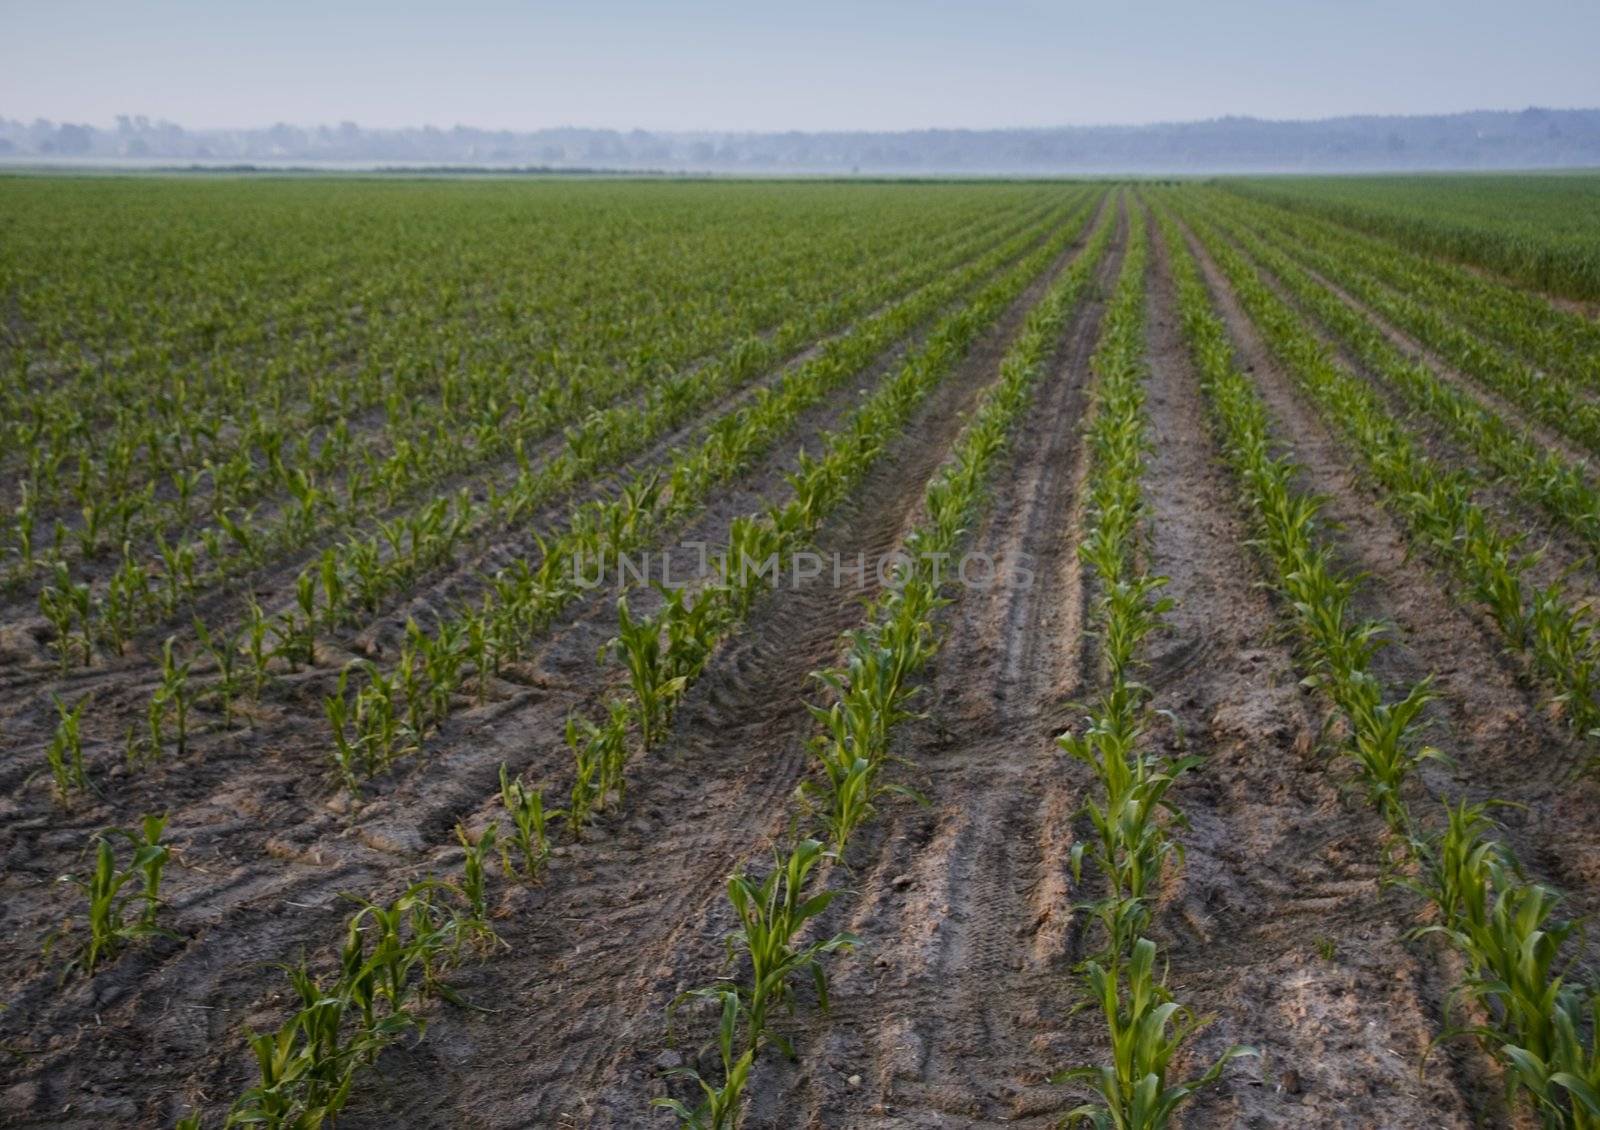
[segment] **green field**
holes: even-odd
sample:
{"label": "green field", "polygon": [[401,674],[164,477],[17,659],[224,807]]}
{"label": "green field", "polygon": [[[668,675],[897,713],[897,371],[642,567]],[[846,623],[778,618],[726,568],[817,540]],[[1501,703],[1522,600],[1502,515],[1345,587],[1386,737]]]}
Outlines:
{"label": "green field", "polygon": [[1600,300],[1600,174],[1586,172],[1556,175],[1466,174],[1429,176],[1297,177],[1228,182],[1232,190],[1339,221],[1361,230],[1390,237],[1417,251],[1463,260],[1558,295],[1589,301]]}
{"label": "green field", "polygon": [[180,176],[0,177],[0,922],[0,1099],[8,1126],[685,1126],[1253,1126],[1600,1126],[1600,959],[1582,927],[1600,903],[1600,322],[1570,297],[1600,298],[1600,176],[937,183]]}

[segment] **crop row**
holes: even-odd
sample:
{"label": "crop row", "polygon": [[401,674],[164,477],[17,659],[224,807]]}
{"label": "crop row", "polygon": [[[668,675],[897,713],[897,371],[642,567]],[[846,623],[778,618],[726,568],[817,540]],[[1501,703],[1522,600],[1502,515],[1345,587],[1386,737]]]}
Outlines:
{"label": "crop row", "polygon": [[[587,572],[646,547],[663,530],[703,505],[714,489],[747,467],[755,456],[787,431],[802,412],[859,370],[945,300],[981,277],[991,265],[987,260],[951,276],[949,285],[874,320],[870,330],[841,339],[728,418],[730,426],[714,428],[702,443],[676,452],[666,473],[643,471],[611,501],[586,503],[563,533],[542,543],[538,566],[502,572],[480,604],[436,625],[432,632],[412,631],[393,676],[368,668],[369,680],[351,710],[362,767],[370,772],[386,768],[399,754],[416,749],[426,731],[442,721],[468,667],[491,674],[520,656],[525,640],[548,627],[556,615],[586,594],[580,582]],[[741,523],[730,534],[756,561],[815,526],[878,454],[876,443],[886,424],[903,422],[916,402],[947,372],[976,333],[1076,236],[1090,215],[1087,204],[1049,240],[991,283],[968,306],[939,325],[924,344],[824,447],[821,459],[803,458],[794,482],[795,500],[779,515],[785,523],[779,535],[774,518]],[[696,633],[703,635],[724,618],[679,600],[682,616],[698,617]],[[641,719],[646,740],[655,732],[658,694],[646,688]],[[337,746],[343,769],[354,746],[340,736]],[[624,633],[629,630],[626,608],[618,611]],[[336,734],[342,729],[343,716],[335,716]]]}
{"label": "crop row", "polygon": [[[605,369],[574,360],[556,383],[529,382],[511,370],[491,376],[498,389],[481,388],[458,409],[477,414],[468,422],[406,402],[424,426],[383,452],[358,451],[347,442],[325,437],[313,457],[306,435],[298,437],[299,453],[284,444],[295,432],[272,423],[279,437],[267,444],[240,438],[227,464],[212,464],[212,482],[259,490],[275,485],[286,501],[268,516],[242,506],[238,490],[213,490],[209,508],[212,525],[188,530],[202,484],[196,476],[176,477],[170,497],[158,500],[152,489],[108,491],[79,477],[82,520],[69,531],[86,564],[119,547],[121,556],[105,595],[107,643],[114,648],[138,625],[171,615],[197,592],[225,578],[255,571],[317,538],[363,520],[378,519],[380,545],[434,533],[449,511],[451,530],[488,515],[513,521],[537,484],[553,478],[554,490],[572,481],[562,475],[595,469],[637,433],[641,415],[669,426],[747,382],[762,369],[886,299],[936,275],[948,252],[937,240],[925,248],[899,247],[886,263],[890,270],[865,276],[841,297],[828,261],[797,277],[788,319],[776,327],[737,339],[682,373],[659,373],[659,363]],[[25,482],[14,525],[20,579],[60,564],[69,530],[58,521],[50,544],[36,547],[41,538],[39,501]],[[384,518],[400,501],[487,463],[496,468],[470,491],[487,505],[447,494]],[[989,231],[953,237],[953,256],[972,253]],[[564,429],[562,450],[550,459],[538,458],[542,438]],[[518,474],[507,489],[497,488],[501,462],[515,462]],[[698,346],[703,353],[719,341],[708,336]]]}
{"label": "crop row", "polygon": [[1230,190],[1336,221],[1345,226],[1391,238],[1421,252],[1478,264],[1532,286],[1579,299],[1600,299],[1600,243],[1593,223],[1595,186],[1586,178],[1513,176],[1429,177],[1304,178],[1291,182],[1231,181]]}
{"label": "crop row", "polygon": [[1463,1028],[1502,1063],[1510,1086],[1525,1091],[1549,1127],[1594,1127],[1600,1117],[1600,1059],[1595,1052],[1595,989],[1567,980],[1563,967],[1576,950],[1575,923],[1559,919],[1556,892],[1525,877],[1508,847],[1495,839],[1486,803],[1447,805],[1431,831],[1406,799],[1405,783],[1421,762],[1444,756],[1422,741],[1423,712],[1432,695],[1429,679],[1391,694],[1371,668],[1373,656],[1387,640],[1383,625],[1357,619],[1351,604],[1360,579],[1341,571],[1318,521],[1320,500],[1294,487],[1297,470],[1289,455],[1275,454],[1266,406],[1234,362],[1232,344],[1176,226],[1162,218],[1177,283],[1184,331],[1227,456],[1237,474],[1282,604],[1303,644],[1302,668],[1333,704],[1349,731],[1343,745],[1392,837],[1387,859],[1432,909],[1432,922],[1414,933],[1442,938],[1462,957],[1465,971],[1458,992],[1463,1009],[1481,1018]]}
{"label": "crop row", "polygon": [[708,1078],[692,1067],[680,1069],[700,1090],[695,1106],[670,1096],[654,1102],[673,1111],[685,1126],[717,1130],[734,1125],[753,1063],[767,1045],[793,1056],[791,1042],[768,1020],[776,1007],[793,1008],[795,980],[809,974],[824,1010],[828,1006],[825,956],[860,944],[847,933],[807,942],[800,937],[807,923],[824,912],[839,892],[826,884],[829,869],[818,864],[842,856],[854,834],[886,795],[910,791],[883,779],[894,727],[909,717],[915,676],[937,652],[936,612],[945,603],[939,565],[959,544],[982,499],[984,483],[1031,400],[1032,391],[1061,336],[1061,329],[1098,261],[1112,225],[1105,224],[1100,235],[1036,305],[1000,364],[1000,376],[954,445],[950,461],[925,489],[925,518],[902,543],[906,556],[892,584],[868,607],[867,627],[846,634],[844,661],[813,676],[830,694],[826,705],[810,707],[822,730],[811,743],[818,771],[801,786],[821,838],[800,838],[790,849],[778,851],[765,879],[757,881],[742,868],[729,879],[728,894],[741,926],[729,937],[729,954],[742,955],[749,972],[686,993],[673,1005],[710,1002],[716,1010],[718,1067]]}
{"label": "crop row", "polygon": [[[361,686],[350,703],[342,690],[328,708],[340,772],[352,784],[358,772],[378,772],[411,748],[446,715],[469,670],[476,670],[479,692],[504,663],[518,658],[529,634],[542,630],[559,611],[585,594],[579,571],[645,546],[652,535],[700,505],[717,483],[725,481],[789,429],[800,412],[864,367],[879,352],[945,302],[1024,249],[1033,239],[1026,233],[826,344],[816,355],[712,426],[700,444],[675,452],[666,475],[646,469],[625,483],[614,498],[580,506],[565,531],[540,544],[541,556],[533,568],[521,561],[500,572],[480,604],[442,619],[429,633],[411,624],[399,661],[387,672],[368,661],[355,676]],[[346,572],[353,564],[326,559],[300,576],[295,604],[271,617],[252,601],[247,621],[232,634],[196,627],[216,674],[214,691],[229,724],[229,703],[243,695],[258,697],[271,669],[314,663],[316,634],[336,624],[341,603],[355,586]],[[182,703],[199,695],[182,665],[152,696],[148,734],[129,744],[131,756],[159,756],[164,720],[178,721],[177,742],[183,743]],[[70,657],[67,649],[87,648],[85,586],[48,586],[41,596],[47,615],[56,625],[64,665]],[[411,555],[433,561],[455,538],[450,513],[440,510],[424,538],[413,534],[405,546]],[[1070,223],[1029,260],[1036,261],[1074,234]]]}
{"label": "crop row", "polygon": [[1600,387],[1600,325],[1539,296],[1456,265],[1423,256],[1383,239],[1365,235],[1309,214],[1266,205],[1241,196],[1233,198],[1264,235],[1274,230],[1295,238],[1288,250],[1303,250],[1334,255],[1384,285],[1390,295],[1409,297],[1516,352],[1534,364],[1592,391]]}
{"label": "crop row", "polygon": [[1168,580],[1145,569],[1145,527],[1149,517],[1141,483],[1150,442],[1146,415],[1144,315],[1147,254],[1146,221],[1141,208],[1131,228],[1127,254],[1090,364],[1097,380],[1086,437],[1091,455],[1088,519],[1078,553],[1097,581],[1091,618],[1105,684],[1079,731],[1061,734],[1057,744],[1091,771],[1097,792],[1083,804],[1094,837],[1073,845],[1074,880],[1080,884],[1086,857],[1105,882],[1106,895],[1081,906],[1099,926],[1104,943],[1081,967],[1088,1004],[1100,1009],[1111,1052],[1110,1063],[1071,1068],[1053,1077],[1056,1082],[1091,1080],[1098,1098],[1069,1112],[1068,1124],[1085,1121],[1101,1128],[1161,1128],[1195,1091],[1219,1079],[1227,1062],[1252,1050],[1233,1047],[1193,1079],[1169,1079],[1173,1059],[1203,1021],[1177,1000],[1156,968],[1158,946],[1147,936],[1151,906],[1171,862],[1183,852],[1172,831],[1184,826],[1183,814],[1169,794],[1198,757],[1165,758],[1149,750],[1145,735],[1152,720],[1151,689],[1137,679],[1144,641],[1159,628],[1171,602],[1159,594]]}
{"label": "crop row", "polygon": [[[949,374],[977,336],[1014,300],[1032,275],[1026,270],[996,282],[967,308],[937,328],[919,354],[913,357],[836,431],[821,438],[819,457],[802,459],[800,469],[789,478],[790,500],[732,522],[718,582],[701,588],[692,602],[673,592],[646,628],[630,620],[625,600],[619,607],[619,635],[615,652],[626,664],[633,694],[633,708],[646,737],[659,729],[660,705],[682,696],[698,675],[714,646],[742,622],[759,591],[787,570],[794,553],[808,545],[817,528],[886,453],[885,437],[899,433],[923,399]],[[876,793],[877,763],[853,757],[830,768],[825,820],[833,847],[841,851],[851,831],[869,812]],[[1112,235],[1114,223],[1102,222],[1052,291],[1046,311],[1070,304],[1096,268]],[[824,679],[840,695],[857,682],[836,671]],[[644,659],[657,637],[667,642],[655,664]],[[1034,328],[1023,335],[1029,341],[1043,331]],[[908,543],[907,552],[921,552],[921,546]],[[836,710],[831,721],[839,724],[843,717]]]}
{"label": "crop row", "polygon": [[[635,615],[625,594],[618,601],[618,631],[605,650],[625,671],[629,695],[608,702],[599,721],[575,716],[566,728],[575,763],[574,783],[567,812],[576,829],[622,785],[631,727],[637,726],[639,743],[646,752],[665,730],[675,706],[700,675],[718,644],[741,625],[760,592],[786,572],[795,554],[884,454],[887,438],[900,431],[920,403],[948,375],[975,338],[1012,301],[1046,259],[1048,247],[986,288],[969,305],[941,322],[913,355],[835,430],[820,437],[818,458],[802,457],[799,469],[788,478],[790,500],[732,520],[725,549],[717,555],[718,575],[695,589],[662,589],[663,604],[653,615]],[[1104,223],[1068,274],[1080,277],[1097,258],[1110,232]],[[1066,233],[1074,238],[1088,218],[1087,209],[1078,225],[1069,225]]]}
{"label": "crop row", "polygon": [[[1522,319],[1502,305],[1473,311],[1467,320],[1440,312],[1446,301],[1419,271],[1406,272],[1408,281],[1396,287],[1376,279],[1371,263],[1378,255],[1345,248],[1329,253],[1324,242],[1310,239],[1297,227],[1288,240],[1289,253],[1337,282],[1378,313],[1490,391],[1590,452],[1600,452],[1600,404],[1594,403],[1595,383],[1586,372],[1582,381],[1531,363],[1483,338],[1484,327]],[[1250,209],[1251,219],[1260,222],[1260,214],[1268,209]],[[1577,341],[1579,334],[1561,334],[1561,340]]]}
{"label": "crop row", "polygon": [[[333,473],[348,466],[357,494],[392,489],[414,467],[403,461],[409,447],[444,429],[485,439],[495,434],[481,425],[501,420],[537,422],[540,414],[527,409],[552,407],[573,393],[567,373],[589,378],[620,374],[588,351],[588,337],[570,342],[560,365],[532,380],[512,366],[473,366],[458,351],[437,348],[434,335],[412,338],[410,362],[378,368],[369,357],[357,372],[324,358],[323,367],[339,378],[340,403],[304,413],[259,388],[240,390],[240,405],[207,403],[201,380],[184,381],[169,397],[145,385],[109,427],[94,414],[109,398],[105,389],[80,407],[80,396],[63,402],[58,388],[29,401],[19,392],[17,437],[30,469],[27,519],[65,504],[91,508],[83,523],[99,527],[81,543],[93,556],[103,551],[104,530],[128,526],[130,514],[160,529],[163,519],[183,528],[208,492],[213,513],[242,508],[273,491],[286,492],[297,502],[312,486],[324,492]],[[802,290],[821,286],[823,261],[793,265]],[[623,364],[619,373],[636,381],[650,378],[655,358],[646,365]],[[101,518],[92,508],[97,500],[118,499],[118,510]],[[724,340],[725,325],[703,326],[705,343]],[[763,280],[756,278],[745,303],[753,307],[761,302]],[[171,480],[172,497],[157,501],[154,490]],[[375,428],[364,425],[373,408],[382,412]],[[62,470],[63,454],[76,455],[76,466]],[[612,331],[596,326],[597,337]]]}
{"label": "crop row", "polygon": [[1519,494],[1541,508],[1600,556],[1600,494],[1590,485],[1585,469],[1542,445],[1473,398],[1435,375],[1427,365],[1406,358],[1371,322],[1312,277],[1275,246],[1258,238],[1249,228],[1225,223],[1223,229],[1286,287],[1302,307],[1315,314],[1373,372],[1381,376],[1411,408],[1443,424],[1450,434],[1501,475]]}
{"label": "crop row", "polygon": [[[363,426],[372,409],[382,409],[375,435],[397,429],[386,445],[443,417],[465,431],[485,397],[515,404],[552,395],[574,375],[591,378],[622,367],[641,383],[681,365],[716,341],[739,338],[783,317],[799,294],[836,292],[838,272],[871,273],[884,254],[897,255],[948,214],[957,228],[975,213],[957,197],[923,212],[887,209],[863,229],[836,218],[802,234],[789,225],[760,222],[709,231],[685,246],[681,232],[637,231],[627,255],[607,245],[619,235],[600,223],[575,231],[544,231],[542,242],[473,249],[475,264],[456,232],[457,256],[441,257],[413,237],[376,250],[378,260],[423,256],[432,277],[422,278],[418,264],[343,281],[355,291],[284,312],[273,300],[274,282],[255,278],[225,319],[208,310],[190,335],[151,346],[164,321],[217,302],[231,288],[221,279],[203,291],[171,269],[139,277],[143,292],[133,296],[125,257],[135,252],[143,232],[126,233],[92,252],[94,272],[60,279],[56,259],[79,252],[67,239],[44,253],[21,240],[9,266],[17,275],[21,352],[8,384],[16,453],[36,451],[28,437],[41,432],[65,441],[43,445],[35,495],[48,494],[59,451],[85,456],[101,487],[128,489],[213,465],[226,466],[240,449],[262,455],[305,438],[348,444],[340,420]],[[77,287],[108,290],[98,322],[76,321],[64,342],[52,342]],[[181,263],[201,277],[248,269],[242,255],[217,264],[190,254]],[[266,251],[269,263],[294,284],[308,282],[288,249]],[[41,380],[37,368],[56,353],[72,380]],[[223,333],[250,343],[239,355],[215,338]],[[116,334],[94,346],[74,345],[81,336],[101,337]],[[348,310],[355,296],[355,316],[329,319],[325,312]],[[322,322],[317,332],[295,332],[302,321]],[[117,318],[123,303],[140,307],[132,318]],[[376,224],[405,214],[399,201]],[[308,280],[319,294],[326,280]],[[304,382],[315,390],[301,401]]]}
{"label": "crop row", "polygon": [[[771,335],[743,340],[719,358],[651,385],[643,397],[602,409],[590,408],[584,418],[566,429],[561,449],[536,462],[524,451],[523,429],[543,412],[522,412],[485,444],[463,445],[442,431],[432,443],[405,448],[407,465],[427,468],[425,482],[443,482],[452,472],[498,451],[515,460],[517,476],[502,489],[498,470],[474,487],[435,496],[421,504],[377,521],[375,531],[329,547],[306,571],[321,574],[336,568],[336,575],[314,578],[329,627],[360,611],[375,612],[387,592],[416,580],[421,570],[442,565],[473,532],[508,525],[592,475],[629,456],[706,405],[743,387],[753,377],[815,334],[830,331],[845,319],[927,280],[982,245],[988,231],[958,242],[949,261],[935,249],[926,261],[868,284],[846,299],[819,306]],[[96,636],[115,652],[144,623],[170,617],[207,587],[228,576],[260,569],[272,558],[295,551],[321,529],[347,529],[371,510],[376,501],[315,491],[302,503],[265,522],[243,523],[225,512],[220,525],[173,547],[157,536],[162,568],[153,570],[129,545],[94,609]],[[597,375],[574,402],[550,403],[547,427],[575,414],[581,405],[605,403],[605,381]]]}
{"label": "crop row", "polygon": [[1428,550],[1463,582],[1467,592],[1492,618],[1508,647],[1523,653],[1571,725],[1585,735],[1600,725],[1600,649],[1588,611],[1568,599],[1559,579],[1537,588],[1524,581],[1530,561],[1520,552],[1521,537],[1505,534],[1472,498],[1472,482],[1465,473],[1444,467],[1426,453],[1405,424],[1393,417],[1370,386],[1341,367],[1290,306],[1276,295],[1243,257],[1195,220],[1205,245],[1270,348],[1336,430],[1345,436],[1383,493],[1384,502],[1404,519],[1415,543]]}
{"label": "crop row", "polygon": [[[486,953],[496,942],[486,915],[488,861],[497,844],[506,875],[532,881],[546,864],[549,819],[566,817],[574,835],[581,835],[583,818],[572,811],[545,810],[543,795],[502,772],[500,801],[513,830],[502,840],[495,820],[475,839],[457,828],[466,855],[460,881],[424,880],[390,901],[366,900],[350,922],[332,974],[319,974],[304,962],[285,968],[301,1006],[279,1029],[251,1036],[260,1079],[231,1106],[227,1125],[305,1126],[331,1118],[348,1102],[358,1072],[387,1044],[422,1025],[421,1010],[432,999],[459,1000],[446,979],[449,969],[472,953]],[[1002,450],[1005,431],[1021,414],[1041,363],[1053,345],[1070,302],[1082,291],[1092,261],[1106,243],[1103,232],[1035,309],[1002,368],[1002,377],[958,442],[956,462],[929,488],[929,525],[918,543],[941,548],[962,535],[963,517],[974,505],[990,462]],[[728,1035],[789,998],[791,978],[826,953],[849,945],[847,937],[795,949],[794,932],[826,905],[832,894],[797,898],[825,852],[818,841],[801,841],[774,873],[759,883],[741,873],[730,884],[730,895],[740,912],[752,960],[777,962],[743,998],[734,993]],[[933,332],[928,342],[837,436],[818,466],[836,452],[854,449],[856,461],[877,456],[920,398],[941,379],[980,330],[994,321],[1058,249],[1052,241]],[[875,610],[886,624],[911,624],[900,600],[926,617],[939,605],[930,590],[909,598],[903,586],[881,599]],[[931,624],[918,619],[908,637],[884,634],[881,643],[931,641]],[[594,773],[620,782],[622,767],[613,757]],[[657,627],[657,644],[678,639],[670,627]],[[575,749],[586,744],[576,721],[569,729]],[[799,486],[790,512],[805,506]],[[182,1122],[187,1128],[201,1125],[198,1113]],[[752,1030],[766,1031],[764,1018]]]}

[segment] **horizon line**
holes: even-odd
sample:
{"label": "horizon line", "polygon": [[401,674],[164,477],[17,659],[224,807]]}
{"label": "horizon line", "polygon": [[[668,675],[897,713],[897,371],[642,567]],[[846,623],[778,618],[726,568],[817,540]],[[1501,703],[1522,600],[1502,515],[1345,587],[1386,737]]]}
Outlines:
{"label": "horizon line", "polygon": [[1201,118],[1152,120],[1139,122],[1068,123],[1026,126],[921,126],[877,129],[812,127],[800,128],[731,129],[708,127],[662,129],[572,124],[512,127],[486,127],[459,121],[446,126],[427,122],[396,126],[368,126],[349,118],[309,123],[279,119],[256,125],[190,126],[169,118],[130,113],[116,115],[110,124],[36,115],[30,120],[0,111],[0,120],[26,125],[36,122],[78,126],[109,132],[120,129],[118,119],[142,119],[152,125],[173,126],[190,133],[229,133],[268,130],[280,127],[307,130],[339,129],[348,123],[363,131],[397,133],[416,131],[448,132],[462,130],[494,134],[536,133],[566,131],[673,136],[714,135],[736,137],[771,135],[870,135],[938,133],[963,134],[1002,133],[1045,133],[1066,131],[1131,130],[1237,121],[1311,125],[1360,120],[1443,119],[1487,114],[1516,115],[1534,112],[1557,113],[1600,113],[1600,105],[1557,106],[1532,104],[1513,108],[1482,107],[1434,112],[1343,113],[1318,117],[1275,118],[1251,113],[1228,113]]}

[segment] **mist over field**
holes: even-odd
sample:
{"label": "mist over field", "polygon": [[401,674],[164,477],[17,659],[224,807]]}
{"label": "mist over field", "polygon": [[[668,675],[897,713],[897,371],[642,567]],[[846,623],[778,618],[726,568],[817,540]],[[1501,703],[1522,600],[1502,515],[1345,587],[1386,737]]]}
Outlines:
{"label": "mist over field", "polygon": [[247,129],[188,129],[172,122],[122,114],[111,127],[0,118],[0,162],[142,165],[460,166],[570,170],[698,172],[765,174],[1002,174],[1308,172],[1531,169],[1600,166],[1600,109],[1523,109],[1438,115],[1352,116],[1297,122],[1234,116],[1194,122],[1025,129],[934,129],[886,132],[684,132],[567,128],[519,131],[453,128],[366,129],[351,121],[331,126],[276,125]]}

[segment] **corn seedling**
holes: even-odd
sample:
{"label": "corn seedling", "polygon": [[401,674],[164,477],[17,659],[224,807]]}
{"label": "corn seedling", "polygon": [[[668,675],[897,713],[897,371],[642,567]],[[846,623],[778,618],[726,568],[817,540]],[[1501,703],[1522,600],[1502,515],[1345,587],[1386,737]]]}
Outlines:
{"label": "corn seedling", "polygon": [[670,1110],[687,1130],[734,1130],[741,1100],[757,1051],[753,1044],[737,1051],[740,1031],[743,1026],[743,1003],[739,992],[730,986],[721,985],[691,992],[687,997],[715,1001],[719,1006],[719,1021],[716,1041],[722,1067],[722,1082],[715,1086],[691,1067],[672,1068],[666,1075],[690,1078],[701,1091],[704,1100],[693,1109],[678,1099],[663,1097],[652,1100],[652,1106]]}
{"label": "corn seedling", "polygon": [[222,711],[224,726],[231,729],[233,723],[234,706],[245,685],[240,663],[241,658],[240,643],[243,630],[229,635],[219,631],[214,635],[199,617],[194,617],[194,626],[197,640],[210,656],[216,668],[216,677],[213,688]]}
{"label": "corn seedling", "polygon": [[838,892],[827,889],[809,897],[804,893],[810,873],[827,854],[819,841],[799,841],[787,856],[779,856],[765,878],[758,883],[741,870],[729,878],[727,892],[741,926],[728,937],[729,956],[743,950],[751,965],[749,985],[741,988],[747,1019],[748,1042],[754,1049],[770,1038],[792,1059],[794,1052],[787,1038],[768,1027],[768,1012],[775,1006],[787,1006],[792,1010],[794,978],[809,971],[822,1008],[827,1011],[827,974],[821,959],[824,955],[853,947],[859,940],[845,932],[820,941],[801,943],[797,938],[807,922],[823,912]]}
{"label": "corn seedling", "polygon": [[[67,564],[58,561],[51,583],[42,588],[39,597],[41,610],[54,630],[53,645],[57,651],[61,673],[66,674],[73,666],[75,655],[84,666],[91,662],[93,653],[90,632],[92,601],[89,585],[72,581]],[[78,639],[72,637],[75,626],[79,629]]]}
{"label": "corn seedling", "polygon": [[1227,1063],[1238,1057],[1257,1055],[1253,1049],[1233,1045],[1199,1075],[1183,1081],[1169,1080],[1173,1059],[1205,1021],[1177,1002],[1154,972],[1156,947],[1148,938],[1138,938],[1127,958],[1114,960],[1108,969],[1091,960],[1086,967],[1093,1004],[1100,1006],[1111,1041],[1111,1065],[1073,1068],[1053,1076],[1052,1083],[1092,1080],[1099,1099],[1068,1112],[1067,1125],[1086,1122],[1101,1130],[1157,1130],[1168,1125],[1176,1108],[1198,1090],[1219,1080]]}
{"label": "corn seedling", "polygon": [[150,707],[152,756],[159,758],[162,738],[161,721],[170,713],[174,723],[177,753],[181,758],[187,751],[189,709],[192,703],[192,691],[189,681],[192,660],[179,661],[175,654],[175,637],[169,637],[163,642],[162,651],[161,684],[153,696]]}
{"label": "corn seedling", "polygon": [[687,686],[687,676],[671,673],[662,650],[660,622],[658,618],[644,617],[636,620],[630,615],[627,598],[619,597],[617,606],[619,633],[605,646],[605,651],[615,652],[621,656],[628,671],[637,709],[643,748],[648,751],[659,736],[670,714],[672,704]]}
{"label": "corn seedling", "polygon": [[251,688],[252,698],[259,701],[268,673],[268,664],[272,654],[266,644],[270,623],[259,603],[252,597],[247,600],[246,610],[247,616],[244,628],[245,650],[250,662]]}
{"label": "corn seedling", "polygon": [[86,696],[69,710],[59,697],[52,697],[58,716],[58,723],[45,752],[58,798],[65,802],[72,792],[81,792],[87,789],[88,783],[84,761],[80,728],[82,714],[90,698]]}
{"label": "corn seedling", "polygon": [[334,746],[331,755],[336,773],[347,791],[354,795],[359,790],[358,769],[363,767],[364,759],[361,749],[362,741],[360,736],[351,736],[350,725],[353,719],[352,707],[347,695],[349,668],[341,670],[335,693],[324,698],[325,712],[333,734]]}
{"label": "corn seedling", "polygon": [[[167,817],[146,815],[138,832],[118,828],[94,838],[95,864],[87,878],[62,877],[82,891],[87,900],[86,917],[88,936],[62,975],[65,976],[78,967],[91,976],[100,963],[117,955],[130,943],[153,936],[171,934],[155,924],[160,904],[160,884],[171,852],[161,840]],[[114,834],[127,840],[134,851],[126,869],[118,867],[111,839]],[[129,907],[137,902],[143,906],[137,916],[129,918]],[[47,948],[62,935],[54,936]]]}
{"label": "corn seedling", "polygon": [[565,813],[569,831],[575,841],[581,839],[582,829],[587,826],[597,805],[604,799],[603,783],[607,757],[605,730],[574,714],[567,719],[564,735],[566,743],[573,754],[575,772],[574,781]]}
{"label": "corn seedling", "polygon": [[520,858],[523,877],[529,882],[537,879],[548,857],[549,849],[546,827],[548,815],[544,808],[542,791],[529,789],[518,779],[510,776],[503,762],[500,768],[500,794],[503,805],[512,822],[513,834],[501,843],[502,865],[507,877],[515,873],[510,854],[513,845]]}
{"label": "corn seedling", "polygon": [[469,837],[464,826],[459,823],[455,827],[456,836],[464,851],[463,876],[459,889],[467,907],[467,917],[460,921],[461,932],[483,942],[491,942],[497,940],[489,921],[487,898],[488,869],[485,861],[491,858],[499,830],[498,824],[490,822],[475,842]]}

